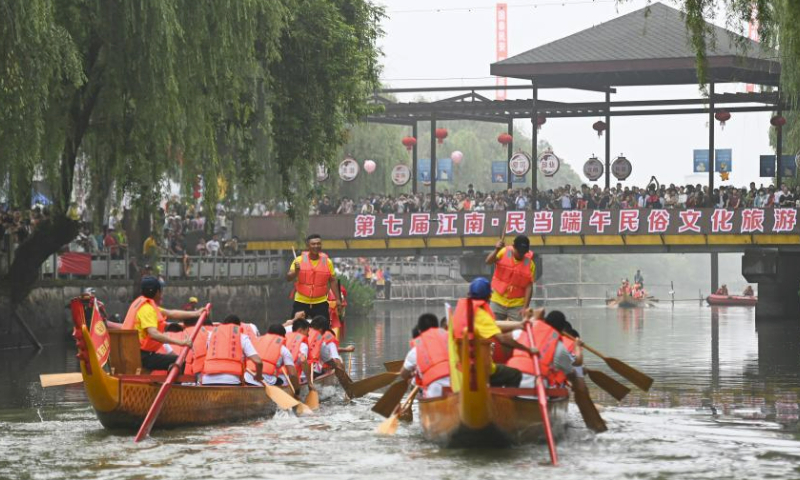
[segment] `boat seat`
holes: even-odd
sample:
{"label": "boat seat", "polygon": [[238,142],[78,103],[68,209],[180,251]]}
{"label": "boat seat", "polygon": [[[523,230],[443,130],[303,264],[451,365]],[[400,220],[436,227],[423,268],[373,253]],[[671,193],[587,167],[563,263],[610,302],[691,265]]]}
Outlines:
{"label": "boat seat", "polygon": [[144,373],[142,368],[138,336],[137,330],[109,330],[110,338],[110,350],[109,363],[114,374],[123,374],[132,375]]}

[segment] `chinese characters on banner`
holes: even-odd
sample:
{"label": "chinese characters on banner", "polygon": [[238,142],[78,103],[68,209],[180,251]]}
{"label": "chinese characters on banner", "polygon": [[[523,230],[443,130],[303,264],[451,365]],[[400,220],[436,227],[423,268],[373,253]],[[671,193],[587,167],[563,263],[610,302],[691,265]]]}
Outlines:
{"label": "chinese characters on banner", "polygon": [[429,213],[370,215],[356,215],[349,232],[339,234],[340,227],[334,225],[321,227],[330,232],[330,238],[377,238],[443,236],[499,236],[504,225],[508,235],[622,235],[761,234],[775,234],[800,233],[797,210],[792,208],[759,209],[751,208],[736,210],[702,208],[681,210],[644,209],[592,210],[480,212],[438,213],[433,216]]}

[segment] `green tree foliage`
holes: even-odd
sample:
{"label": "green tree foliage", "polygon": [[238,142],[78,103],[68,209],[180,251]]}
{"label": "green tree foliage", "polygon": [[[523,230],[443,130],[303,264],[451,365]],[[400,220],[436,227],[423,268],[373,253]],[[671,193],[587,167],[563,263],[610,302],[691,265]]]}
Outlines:
{"label": "green tree foliage", "polygon": [[23,203],[34,177],[44,177],[55,197],[53,220],[39,226],[34,234],[20,247],[9,272],[14,301],[22,300],[35,279],[40,263],[74,236],[77,225],[66,217],[78,162],[86,167],[95,196],[107,194],[113,182],[118,195],[130,197],[141,210],[152,211],[163,192],[168,178],[181,178],[189,189],[197,175],[203,175],[206,211],[219,199],[218,185],[228,185],[234,198],[263,195],[267,187],[280,188],[288,199],[302,202],[311,186],[311,171],[318,162],[331,162],[345,139],[346,128],[369,110],[365,99],[377,84],[379,20],[383,12],[366,0],[251,0],[200,2],[193,0],[0,0],[0,166],[0,178],[8,179],[15,202]]}

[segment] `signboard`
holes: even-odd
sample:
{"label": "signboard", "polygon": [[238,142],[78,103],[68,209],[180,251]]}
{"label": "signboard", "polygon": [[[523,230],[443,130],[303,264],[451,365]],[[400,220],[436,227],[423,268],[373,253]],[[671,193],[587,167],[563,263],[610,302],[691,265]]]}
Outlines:
{"label": "signboard", "polygon": [[[492,183],[508,184],[507,172],[508,166],[508,161],[500,160],[498,161],[492,161],[491,172]],[[526,183],[526,176],[520,176],[512,175],[512,183]]]}
{"label": "signboard", "polygon": [[346,157],[339,165],[339,175],[342,180],[348,182],[354,180],[358,175],[359,171],[359,167],[358,162],[354,159],[350,157]]}
{"label": "signboard", "polygon": [[[776,177],[776,155],[772,154],[770,155],[762,155],[759,157],[760,171],[760,177],[765,177],[772,178]],[[782,155],[781,159],[782,177],[792,177],[796,176],[797,170],[797,164],[796,157],[792,155]]]}
{"label": "signboard", "polygon": [[629,160],[622,156],[615,159],[611,166],[611,172],[617,180],[623,181],[631,175],[632,171],[632,165]]}
{"label": "signboard", "polygon": [[[732,149],[715,149],[715,172],[725,172],[730,173],[732,170]],[[693,171],[696,173],[707,173],[709,169],[709,153],[708,149],[695,149],[693,152]]]}
{"label": "signboard", "polygon": [[328,167],[322,164],[316,165],[316,181],[321,183],[329,178],[329,171]]}
{"label": "signboard", "polygon": [[510,158],[509,163],[509,168],[512,174],[516,177],[523,177],[527,174],[531,167],[531,158],[527,153],[523,152],[517,152]]}
{"label": "signboard", "polygon": [[604,165],[600,160],[595,157],[591,157],[584,165],[583,170],[584,175],[591,181],[595,181],[602,177],[604,172]]}
{"label": "signboard", "polygon": [[395,185],[399,186],[403,186],[407,184],[410,180],[411,176],[411,172],[409,167],[403,164],[398,164],[392,169],[391,176],[392,181]]}
{"label": "signboard", "polygon": [[560,167],[560,159],[551,152],[544,152],[539,158],[538,165],[539,163],[539,170],[547,177],[551,177],[555,175],[558,171]]}
{"label": "signboard", "polygon": [[[453,161],[449,158],[445,158],[437,160],[437,174],[436,178],[437,182],[442,181],[452,181],[453,175]],[[430,159],[419,159],[417,163],[418,177],[418,181],[424,183],[430,183],[431,177],[430,178],[431,172]]]}

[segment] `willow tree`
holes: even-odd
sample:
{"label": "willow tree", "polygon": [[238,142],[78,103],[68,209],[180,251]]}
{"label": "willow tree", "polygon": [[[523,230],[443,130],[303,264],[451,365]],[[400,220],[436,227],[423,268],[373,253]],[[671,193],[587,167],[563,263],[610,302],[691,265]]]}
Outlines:
{"label": "willow tree", "polygon": [[13,202],[20,206],[28,199],[33,178],[44,177],[54,195],[50,220],[40,224],[29,238],[20,245],[4,281],[1,298],[16,305],[27,296],[45,259],[76,236],[78,225],[67,216],[78,161],[85,165],[97,188],[109,188],[109,183],[143,209],[153,210],[169,176],[186,179],[205,177],[204,201],[207,207],[217,203],[217,178],[221,177],[242,196],[258,191],[276,177],[289,202],[301,201],[310,187],[314,164],[330,161],[344,140],[346,127],[366,112],[365,95],[378,84],[377,41],[381,11],[366,0],[249,0],[200,2],[191,0],[0,0],[0,164],[0,177],[9,184]]}

